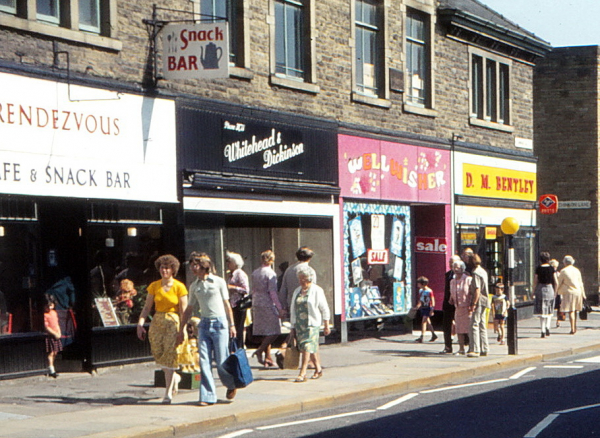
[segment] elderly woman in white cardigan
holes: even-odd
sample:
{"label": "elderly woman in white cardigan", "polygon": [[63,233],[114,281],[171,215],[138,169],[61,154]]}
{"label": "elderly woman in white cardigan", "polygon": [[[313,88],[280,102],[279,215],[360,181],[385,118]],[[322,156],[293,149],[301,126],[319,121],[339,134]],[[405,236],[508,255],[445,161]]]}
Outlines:
{"label": "elderly woman in white cardigan", "polygon": [[305,382],[309,358],[315,365],[315,371],[311,379],[317,379],[323,376],[323,371],[318,352],[319,336],[321,324],[324,323],[324,334],[329,336],[330,332],[329,322],[330,312],[323,289],[314,283],[314,271],[307,265],[299,267],[297,274],[300,285],[293,293],[290,312],[290,321],[293,327],[291,335],[296,337],[301,357],[301,366],[299,375],[294,381],[299,382]]}

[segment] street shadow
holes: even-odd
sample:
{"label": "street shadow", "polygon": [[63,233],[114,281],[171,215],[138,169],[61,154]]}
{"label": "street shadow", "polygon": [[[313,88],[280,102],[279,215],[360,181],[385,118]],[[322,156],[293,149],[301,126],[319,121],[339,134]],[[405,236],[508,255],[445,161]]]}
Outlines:
{"label": "street shadow", "polygon": [[133,397],[129,396],[104,398],[100,397],[84,397],[62,396],[29,396],[24,399],[38,403],[66,404],[69,405],[83,404],[98,405],[112,405],[116,406],[123,405],[130,405],[145,404],[157,397]]}

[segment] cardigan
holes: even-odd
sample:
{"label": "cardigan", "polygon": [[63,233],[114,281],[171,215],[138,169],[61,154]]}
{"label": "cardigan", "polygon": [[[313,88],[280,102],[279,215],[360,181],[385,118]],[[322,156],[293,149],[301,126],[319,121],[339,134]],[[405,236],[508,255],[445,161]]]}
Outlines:
{"label": "cardigan", "polygon": [[[330,318],[330,312],[323,289],[319,285],[312,284],[307,292],[308,298],[307,305],[308,303],[308,325],[311,327],[320,327],[324,319],[327,322]],[[301,287],[298,287],[294,292],[291,301],[290,322],[294,327],[296,320],[295,304],[297,296],[301,293]]]}

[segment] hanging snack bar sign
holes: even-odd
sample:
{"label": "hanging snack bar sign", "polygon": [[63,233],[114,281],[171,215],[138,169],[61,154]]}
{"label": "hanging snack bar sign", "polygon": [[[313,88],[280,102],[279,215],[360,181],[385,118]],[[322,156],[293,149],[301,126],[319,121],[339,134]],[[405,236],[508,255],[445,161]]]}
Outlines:
{"label": "hanging snack bar sign", "polygon": [[190,23],[188,24],[170,24],[165,26],[163,30],[163,79],[204,79],[225,78],[229,77],[229,44],[228,23]]}

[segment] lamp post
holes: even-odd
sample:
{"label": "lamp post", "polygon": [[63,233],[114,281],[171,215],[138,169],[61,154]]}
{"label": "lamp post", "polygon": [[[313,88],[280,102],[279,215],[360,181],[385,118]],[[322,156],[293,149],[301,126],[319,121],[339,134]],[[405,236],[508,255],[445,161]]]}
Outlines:
{"label": "lamp post", "polygon": [[513,241],[513,236],[519,229],[519,225],[516,219],[511,217],[506,217],[501,224],[501,229],[505,237],[507,256],[506,277],[509,295],[509,305],[507,323],[507,335],[508,355],[514,355],[518,354],[517,319],[517,310],[515,306],[515,295],[513,277],[513,271],[515,267],[515,261]]}

